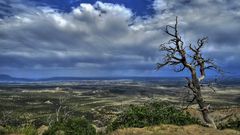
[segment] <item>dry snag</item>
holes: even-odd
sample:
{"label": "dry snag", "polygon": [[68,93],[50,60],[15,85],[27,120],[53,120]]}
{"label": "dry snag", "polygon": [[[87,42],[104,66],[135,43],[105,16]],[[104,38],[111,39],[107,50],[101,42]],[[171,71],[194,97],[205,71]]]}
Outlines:
{"label": "dry snag", "polygon": [[202,54],[202,49],[205,45],[207,42],[207,37],[202,38],[198,39],[196,45],[192,45],[192,44],[185,45],[184,42],[179,34],[178,29],[178,19],[176,16],[176,21],[174,26],[168,25],[164,28],[165,33],[171,37],[169,41],[160,45],[160,51],[164,53],[164,56],[162,60],[162,63],[157,63],[157,69],[159,69],[165,66],[173,66],[175,72],[181,72],[185,70],[190,71],[188,72],[192,75],[191,76],[190,78],[186,77],[187,83],[187,88],[190,89],[193,94],[193,99],[187,102],[191,103],[196,101],[199,106],[200,110],[202,113],[203,118],[207,125],[209,125],[215,128],[216,128],[216,126],[213,119],[209,116],[209,111],[210,105],[205,103],[204,99],[203,99],[201,90],[203,86],[202,82],[205,78],[206,74],[205,71],[209,69],[212,69],[217,71],[221,71],[215,64],[213,60],[204,58]]}

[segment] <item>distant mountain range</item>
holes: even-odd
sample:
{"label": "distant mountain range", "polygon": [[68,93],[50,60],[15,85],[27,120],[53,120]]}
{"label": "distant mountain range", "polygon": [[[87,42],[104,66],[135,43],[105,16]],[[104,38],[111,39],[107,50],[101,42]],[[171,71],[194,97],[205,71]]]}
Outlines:
{"label": "distant mountain range", "polygon": [[[38,79],[20,78],[13,77],[9,75],[4,74],[0,74],[0,82],[3,83],[16,83],[35,82],[54,82],[71,81],[90,80],[129,80],[142,81],[146,81],[150,82],[154,81],[156,83],[165,83],[167,82],[173,84],[181,83],[181,84],[185,83],[184,77],[55,77]],[[230,85],[240,85],[240,77],[238,76],[230,76],[222,78],[218,81],[219,84]],[[209,80],[213,81],[213,78],[209,78]]]}
{"label": "distant mountain range", "polygon": [[20,78],[11,77],[11,76],[3,74],[0,74],[0,81],[3,82],[16,81],[32,81],[32,79]]}
{"label": "distant mountain range", "polygon": [[[25,82],[30,81],[69,81],[86,80],[120,80],[124,79],[128,80],[126,79],[133,80],[159,80],[160,77],[54,77],[46,78],[36,79],[18,78],[10,76],[11,75],[0,74],[0,81],[3,82],[15,81],[17,82],[21,81]],[[185,77],[161,77],[161,79],[166,79],[166,80],[170,79],[175,78],[174,80],[176,80],[184,78]]]}

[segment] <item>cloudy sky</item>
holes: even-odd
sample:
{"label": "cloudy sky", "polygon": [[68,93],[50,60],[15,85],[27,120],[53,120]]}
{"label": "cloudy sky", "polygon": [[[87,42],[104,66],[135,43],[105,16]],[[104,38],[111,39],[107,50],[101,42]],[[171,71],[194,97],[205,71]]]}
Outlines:
{"label": "cloudy sky", "polygon": [[240,63],[240,1],[236,0],[151,0],[101,0],[97,1],[93,0],[0,0],[0,74],[7,74],[18,77],[38,78],[56,76],[78,76],[83,77],[108,76],[178,76],[183,74],[176,74],[167,67],[157,72],[154,69],[156,64],[161,58],[161,54],[158,49],[159,45],[168,39],[167,35],[161,30],[165,25],[174,23],[175,16],[179,17],[180,32],[186,44],[192,43],[194,44],[199,37],[209,36],[209,41],[204,50],[205,57],[212,57],[223,69],[231,74],[239,75]]}

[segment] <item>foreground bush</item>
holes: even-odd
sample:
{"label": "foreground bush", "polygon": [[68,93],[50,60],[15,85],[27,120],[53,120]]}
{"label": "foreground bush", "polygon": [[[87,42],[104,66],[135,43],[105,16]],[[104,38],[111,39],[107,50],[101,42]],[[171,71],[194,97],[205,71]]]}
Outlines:
{"label": "foreground bush", "polygon": [[45,135],[57,135],[55,134],[64,135],[96,135],[96,131],[95,129],[86,119],[82,118],[78,118],[76,119],[70,119],[64,122],[57,122],[55,123],[51,126],[49,128],[44,134]]}
{"label": "foreground bush", "polygon": [[26,126],[22,128],[19,129],[20,133],[21,133],[25,135],[37,135],[37,130],[34,126],[30,125],[29,125],[27,126]]}
{"label": "foreground bush", "polygon": [[235,120],[233,120],[231,119],[227,121],[228,122],[223,125],[221,124],[217,127],[220,129],[224,129],[229,128],[233,129],[238,130],[240,131],[240,118],[239,118]]}
{"label": "foreground bush", "polygon": [[131,105],[127,110],[122,113],[108,126],[108,130],[110,131],[115,130],[120,128],[133,127],[140,127],[156,125],[161,124],[172,124],[179,125],[194,124],[198,123],[198,120],[194,118],[190,117],[190,114],[186,113],[179,109],[166,103],[152,102],[154,103],[150,103],[142,105],[143,106],[137,105]]}
{"label": "foreground bush", "polygon": [[3,135],[7,133],[7,131],[4,127],[0,126],[0,135]]}
{"label": "foreground bush", "polygon": [[28,125],[17,127],[13,127],[9,126],[3,127],[0,126],[0,135],[4,135],[7,134],[5,135],[12,134],[31,135],[37,135],[37,130],[33,125],[29,125],[28,123]]}
{"label": "foreground bush", "polygon": [[230,128],[235,129],[240,131],[240,119],[237,119],[239,120],[229,122],[227,128]]}

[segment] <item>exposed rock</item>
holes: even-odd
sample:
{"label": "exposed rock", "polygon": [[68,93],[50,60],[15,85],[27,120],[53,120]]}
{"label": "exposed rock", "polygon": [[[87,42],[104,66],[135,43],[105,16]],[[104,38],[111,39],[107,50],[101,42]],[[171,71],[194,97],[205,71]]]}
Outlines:
{"label": "exposed rock", "polygon": [[48,100],[43,103],[47,104],[54,104],[50,101]]}
{"label": "exposed rock", "polygon": [[38,135],[42,135],[44,132],[48,130],[48,126],[43,125],[37,129]]}

